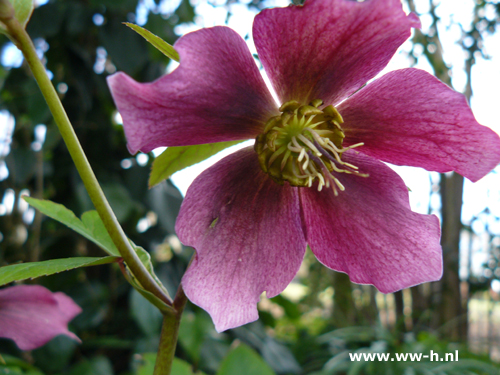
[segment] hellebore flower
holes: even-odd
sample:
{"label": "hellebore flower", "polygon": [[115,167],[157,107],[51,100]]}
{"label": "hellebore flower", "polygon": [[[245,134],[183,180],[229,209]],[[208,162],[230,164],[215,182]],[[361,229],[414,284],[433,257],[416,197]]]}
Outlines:
{"label": "hellebore flower", "polygon": [[32,350],[42,346],[55,337],[63,334],[79,342],[81,341],[76,335],[68,330],[67,324],[83,310],[69,297],[61,292],[53,293],[41,286],[35,285],[18,285],[0,290],[0,337],[12,339],[21,350]]}
{"label": "hellebore flower", "polygon": [[442,273],[442,260],[438,217],[413,213],[409,207],[408,190],[400,177],[382,162],[421,167],[437,172],[455,171],[476,182],[500,162],[500,139],[493,131],[477,123],[463,95],[455,92],[426,72],[415,69],[393,71],[358,90],[382,70],[399,47],[420,24],[415,14],[405,15],[399,0],[308,0],[304,5],[264,10],[255,17],[253,35],[260,60],[272,83],[280,102],[279,109],[269,92],[243,39],[227,27],[215,27],[190,33],[177,40],[175,47],[180,55],[180,66],[173,72],[149,84],[140,84],[121,72],[111,76],[109,82],[113,97],[122,116],[130,152],[148,152],[159,146],[179,146],[245,139],[256,139],[255,147],[241,150],[225,158],[199,176],[189,188],[175,225],[180,241],[196,249],[197,254],[181,283],[190,300],[210,313],[219,332],[258,319],[256,305],[263,290],[270,297],[279,294],[295,276],[308,244],[319,261],[331,269],[347,273],[353,282],[374,285],[384,293],[439,279]]}

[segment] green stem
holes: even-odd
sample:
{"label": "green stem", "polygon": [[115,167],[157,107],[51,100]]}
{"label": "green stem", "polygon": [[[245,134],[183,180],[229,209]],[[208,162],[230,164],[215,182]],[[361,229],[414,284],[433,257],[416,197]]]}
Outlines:
{"label": "green stem", "polygon": [[160,339],[160,343],[155,364],[154,375],[170,375],[171,371],[177,343],[180,323],[181,318],[187,299],[182,288],[182,285],[180,285],[173,303],[174,310],[166,313],[164,317]]}
{"label": "green stem", "polygon": [[2,20],[15,44],[22,52],[29,65],[47,103],[81,178],[92,201],[110,236],[117,247],[123,259],[143,288],[150,292],[169,305],[173,304],[164,293],[141,262],[116,218],[95,176],[57,94],[46,72],[45,68],[39,59],[33,44],[28,34],[15,18],[4,18]]}

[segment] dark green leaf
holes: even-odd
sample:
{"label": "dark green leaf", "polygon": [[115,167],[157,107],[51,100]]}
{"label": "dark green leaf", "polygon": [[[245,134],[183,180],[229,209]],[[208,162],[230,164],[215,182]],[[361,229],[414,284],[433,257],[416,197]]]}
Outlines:
{"label": "dark green leaf", "polygon": [[134,209],[134,205],[129,193],[127,189],[123,185],[116,183],[109,183],[105,184],[102,184],[102,189],[112,209],[116,216],[117,220],[121,223],[127,220],[128,217],[133,213]]}
{"label": "dark green leaf", "polygon": [[[136,373],[138,375],[153,375],[154,367],[156,359],[156,353],[146,353],[142,355],[141,361],[142,362],[138,369]],[[192,368],[190,364],[184,361],[174,357],[172,365],[171,375],[205,375],[201,372],[193,372]]]}
{"label": "dark green leaf", "polygon": [[242,344],[231,351],[223,361],[217,375],[232,375],[236,374],[241,375],[275,375],[274,371],[267,365],[257,353],[247,346]]}
{"label": "dark green leaf", "polygon": [[41,37],[46,38],[55,36],[61,28],[64,18],[64,13],[65,6],[60,2],[49,2],[37,8],[32,17],[27,27],[27,30],[31,38],[37,38]]}
{"label": "dark green leaf", "polygon": [[279,305],[284,309],[286,316],[287,316],[291,319],[299,319],[301,315],[297,305],[284,297],[281,295],[279,295],[271,299],[271,301]]}
{"label": "dark green leaf", "polygon": [[185,312],[182,317],[179,330],[179,342],[182,347],[190,356],[193,361],[198,362],[200,358],[200,354],[202,346],[205,340],[214,330],[212,321],[206,313],[202,312],[192,313],[194,312]]}
{"label": "dark green leaf", "polygon": [[169,44],[159,37],[155,35],[149,31],[135,24],[125,22],[125,25],[129,27],[135,31],[166,56],[178,62],[181,60],[178,53],[174,48],[174,47]]}
{"label": "dark green leaf", "polygon": [[9,153],[5,159],[8,168],[16,184],[21,185],[25,184],[32,178],[35,173],[36,169],[36,154],[31,148],[27,147],[16,147]]}
{"label": "dark green leaf", "polygon": [[39,262],[33,262],[17,264],[1,267],[0,268],[0,286],[11,282],[34,278],[42,276],[46,276],[65,271],[78,268],[106,264],[115,262],[121,258],[113,256],[109,256],[100,258],[92,257],[80,257],[59,259],[55,259]]}
{"label": "dark green leaf", "polygon": [[37,349],[32,352],[33,357],[36,362],[37,366],[45,372],[50,373],[61,372],[69,363],[78,345],[78,343],[66,336],[62,335],[56,337],[43,346]]}
{"label": "dark green leaf", "polygon": [[158,335],[161,329],[162,319],[163,321],[163,316],[159,310],[154,306],[150,303],[146,302],[144,298],[138,291],[133,289],[130,295],[130,306],[132,315],[134,319],[145,335],[150,336]]}
{"label": "dark green leaf", "polygon": [[71,375],[113,375],[114,373],[111,362],[109,359],[103,356],[93,357],[90,361],[83,361],[73,367],[69,373]]}
{"label": "dark green leaf", "polygon": [[175,13],[179,18],[179,23],[186,23],[193,22],[195,15],[194,7],[192,6],[190,1],[188,0],[181,0],[181,2],[178,8]]}
{"label": "dark green leaf", "polygon": [[172,147],[168,147],[165,151],[154,160],[149,181],[150,188],[151,187],[168,178],[174,173],[204,160],[231,146],[235,145],[244,141],[231,141],[227,142],[223,142],[190,146]]}
{"label": "dark green leaf", "polygon": [[137,72],[147,64],[149,59],[148,55],[147,46],[143,41],[139,35],[132,33],[122,25],[123,18],[116,16],[108,18],[105,24],[99,28],[99,34],[101,42],[115,66],[119,70],[125,71],[129,73]]}
{"label": "dark green leaf", "polygon": [[278,373],[295,374],[301,373],[301,369],[299,365],[295,359],[291,351],[284,345],[271,338],[266,337],[261,350],[262,356],[267,363]]}
{"label": "dark green leaf", "polygon": [[109,254],[117,257],[121,256],[106,230],[102,221],[96,211],[89,211],[84,213],[81,220],[76,217],[73,212],[69,210],[62,205],[46,200],[35,199],[35,198],[25,196],[24,198],[29,204],[48,216],[64,224],[96,244]]}

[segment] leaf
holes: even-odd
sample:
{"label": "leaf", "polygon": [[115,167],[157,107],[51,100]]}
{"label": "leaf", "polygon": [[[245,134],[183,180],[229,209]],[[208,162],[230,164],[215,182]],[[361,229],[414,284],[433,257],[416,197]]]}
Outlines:
{"label": "leaf", "polygon": [[38,262],[33,262],[17,264],[0,267],[0,286],[10,283],[10,282],[36,278],[42,276],[46,276],[65,271],[78,268],[106,264],[115,262],[121,258],[113,256],[107,256],[105,257],[80,257],[56,259]]}
{"label": "leaf", "polygon": [[279,305],[283,308],[286,315],[288,317],[291,319],[296,320],[300,318],[301,317],[301,313],[296,304],[287,299],[281,295],[272,298],[271,301]]}
{"label": "leaf", "polygon": [[142,37],[136,33],[132,33],[122,25],[123,16],[118,13],[112,14],[106,13],[106,22],[98,29],[98,36],[109,57],[118,70],[130,72],[129,73],[141,71],[149,62],[148,45],[144,42]]}
{"label": "leaf", "polygon": [[169,147],[160,155],[154,160],[149,181],[149,186],[151,187],[168,178],[174,173],[204,160],[233,145],[243,142],[243,140],[236,141],[232,141],[189,146],[173,147]]}
{"label": "leaf", "polygon": [[44,214],[64,224],[86,238],[99,246],[110,255],[119,257],[120,253],[114,244],[97,212],[93,210],[84,213],[81,220],[76,217],[74,213],[62,205],[46,200],[35,199],[31,197],[23,196],[24,200]]}
{"label": "leaf", "polygon": [[[136,375],[153,375],[154,368],[157,354],[155,353],[146,353],[141,355],[142,363],[137,370]],[[193,372],[192,367],[190,364],[184,361],[174,357],[172,365],[171,375],[205,375],[201,372]]]}
{"label": "leaf", "polygon": [[172,365],[172,370],[171,375],[203,375],[203,373],[197,371],[196,373],[192,371],[192,366],[188,363],[182,360],[175,358],[174,359]]}
{"label": "leaf", "polygon": [[195,13],[194,9],[189,0],[181,0],[178,8],[175,12],[175,13],[179,18],[178,24],[183,23],[189,23],[194,21]]}
{"label": "leaf", "polygon": [[[160,299],[150,292],[146,290],[142,287],[138,281],[130,271],[128,268],[127,271],[124,275],[129,283],[145,298],[162,312],[165,313],[171,313],[173,310],[173,308]],[[167,296],[171,299],[167,291],[154,272],[154,270],[151,262],[151,258],[148,252],[142,248],[137,246],[130,241],[132,246],[136,252],[139,258],[150,274],[155,281],[165,294]]]}
{"label": "leaf", "polygon": [[[7,0],[13,5],[15,17],[24,28],[28,22],[30,18],[34,8],[33,0]],[[6,27],[0,21],[0,32],[6,33]]]}
{"label": "leaf", "polygon": [[45,345],[37,349],[32,352],[33,359],[39,368],[45,372],[52,374],[55,373],[61,373],[69,365],[72,358],[78,345],[74,340],[64,335],[60,335],[49,341],[46,345]]}
{"label": "leaf", "polygon": [[[88,211],[83,214],[81,220],[76,217],[73,212],[69,210],[62,205],[46,200],[42,200],[24,196],[23,198],[32,206],[36,208],[48,216],[66,225],[96,244],[109,254],[119,258],[120,254],[111,239],[104,226],[104,224],[96,211]],[[144,289],[131,273],[129,273],[127,279],[136,290],[154,305],[164,312],[171,310],[171,307],[149,292]],[[157,277],[154,272],[149,253],[145,250],[131,243],[138,255],[141,261],[159,286],[165,293],[168,297],[168,293]]]}
{"label": "leaf", "polygon": [[143,248],[132,243],[132,245],[138,256],[141,261],[148,271],[152,276],[155,281],[167,296],[169,295],[168,292],[163,285],[159,279],[156,275],[153,267],[150,254],[144,249]]}
{"label": "leaf", "polygon": [[15,11],[15,15],[20,24],[24,27],[25,27],[29,20],[33,11],[34,7],[33,0],[9,0],[13,5]]}
{"label": "leaf", "polygon": [[147,302],[138,291],[133,289],[130,295],[129,304],[132,316],[137,324],[145,335],[151,337],[158,335],[161,330],[161,327],[163,319],[162,313],[153,305]]}
{"label": "leaf", "polygon": [[107,358],[103,356],[97,356],[87,360],[81,361],[72,367],[69,373],[71,375],[109,375],[114,374],[113,367],[111,361]]}
{"label": "leaf", "polygon": [[194,362],[199,362],[202,347],[207,338],[214,332],[213,324],[211,318],[206,313],[198,311],[199,312],[184,312],[180,323],[179,332],[179,342],[182,347],[189,355]]}
{"label": "leaf", "polygon": [[132,23],[125,22],[124,24],[129,27],[135,31],[166,56],[177,62],[181,61],[178,52],[172,46],[162,39],[144,28]]}
{"label": "leaf", "polygon": [[3,354],[4,358],[4,362],[0,362],[0,374],[6,374],[13,375],[22,374],[27,375],[25,374],[34,375],[43,375],[43,373],[37,368],[27,362],[26,362],[21,359],[11,356],[7,354]]}
{"label": "leaf", "polygon": [[232,375],[236,374],[241,375],[275,375],[275,373],[263,359],[254,351],[246,345],[241,344],[230,352],[223,361],[216,375]]}

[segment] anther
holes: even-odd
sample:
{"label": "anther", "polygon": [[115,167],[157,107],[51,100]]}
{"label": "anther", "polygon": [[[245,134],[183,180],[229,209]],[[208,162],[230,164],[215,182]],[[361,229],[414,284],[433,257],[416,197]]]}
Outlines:
{"label": "anther", "polygon": [[284,103],[279,109],[279,111],[282,112],[290,111],[292,112],[296,110],[296,109],[300,107],[300,103],[294,100]]}
{"label": "anther", "polygon": [[270,118],[264,126],[264,132],[257,137],[255,147],[261,168],[277,182],[283,184],[286,180],[291,186],[306,187],[312,187],[316,181],[319,192],[325,187],[333,190],[335,195],[344,190],[344,185],[335,177],[340,173],[366,177],[355,166],[342,160],[342,156],[346,151],[364,145],[360,143],[346,147],[341,146],[345,135],[341,126],[343,119],[339,112],[331,105],[326,107],[322,111],[318,108],[324,104],[321,99],[314,99],[307,105],[302,105],[298,102],[293,100],[283,104],[280,108],[281,115]]}
{"label": "anther", "polygon": [[310,104],[315,107],[317,108],[323,104],[323,101],[320,99],[316,99],[312,100]]}
{"label": "anther", "polygon": [[315,115],[323,114],[323,111],[319,110],[318,108],[311,106],[303,106],[299,108],[299,112],[302,116]]}

